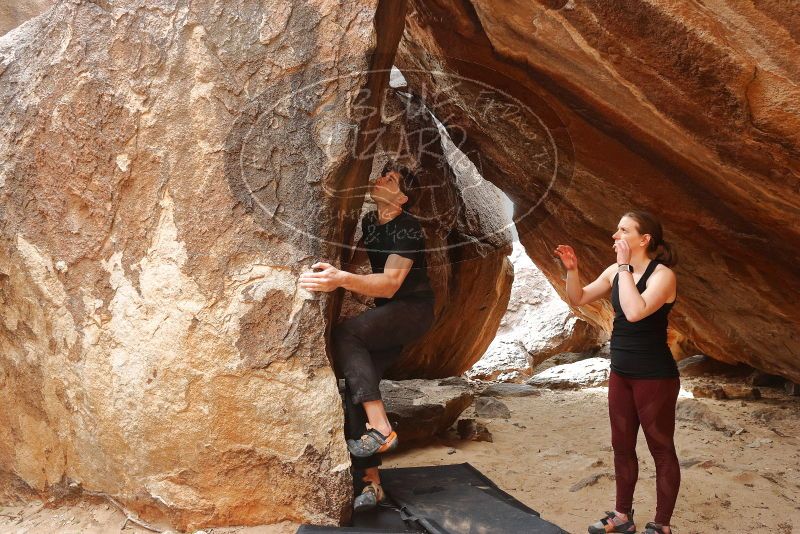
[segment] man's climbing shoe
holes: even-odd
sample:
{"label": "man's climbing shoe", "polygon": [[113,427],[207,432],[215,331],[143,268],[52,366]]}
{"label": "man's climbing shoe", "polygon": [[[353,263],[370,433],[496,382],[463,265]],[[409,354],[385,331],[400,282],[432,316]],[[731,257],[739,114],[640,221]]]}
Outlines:
{"label": "man's climbing shoe", "polygon": [[645,527],[644,534],[663,534],[663,525],[655,522],[648,522]]}
{"label": "man's climbing shoe", "polygon": [[361,436],[358,440],[349,439],[347,442],[348,450],[353,456],[362,458],[371,456],[377,453],[383,453],[391,451],[397,448],[398,440],[397,434],[393,431],[387,436],[385,436],[375,429],[370,427],[365,434]]}
{"label": "man's climbing shoe", "polygon": [[618,533],[635,533],[636,529],[633,517],[633,511],[632,509],[628,516],[628,521],[623,521],[614,511],[607,511],[605,517],[588,527],[588,533],[591,534]]}
{"label": "man's climbing shoe", "polygon": [[353,506],[355,513],[368,511],[373,509],[381,502],[385,501],[385,494],[380,484],[371,481],[370,484],[365,487],[360,495],[355,498]]}

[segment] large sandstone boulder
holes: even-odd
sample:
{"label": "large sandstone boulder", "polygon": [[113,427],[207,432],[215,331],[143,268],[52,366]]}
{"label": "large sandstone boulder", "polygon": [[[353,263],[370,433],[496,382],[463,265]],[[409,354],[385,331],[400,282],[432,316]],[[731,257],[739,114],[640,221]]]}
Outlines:
{"label": "large sandstone boulder", "polygon": [[[108,3],[68,0],[0,40],[0,102],[4,119],[0,137],[2,336],[0,403],[10,408],[0,414],[0,490],[4,499],[57,496],[76,489],[113,498],[148,521],[161,521],[180,528],[290,520],[334,525],[347,517],[350,499],[349,460],[342,437],[342,413],[325,343],[341,306],[341,294],[314,296],[297,288],[296,277],[316,260],[342,261],[355,237],[367,179],[388,156],[412,159],[429,191],[418,207],[430,236],[431,273],[439,300],[436,326],[423,343],[407,349],[393,376],[446,376],[463,372],[485,351],[505,310],[513,276],[509,261],[510,235],[502,195],[467,163],[419,100],[397,91],[388,104],[413,110],[382,135],[384,100],[404,12],[404,2],[347,1],[193,3],[188,6],[130,0]],[[394,150],[412,128],[417,133],[415,154]]]}
{"label": "large sandstone boulder", "polygon": [[[800,286],[797,252],[800,247],[800,73],[800,26],[797,16],[781,2],[716,2],[714,10],[693,2],[622,2],[547,0],[505,3],[494,0],[413,0],[396,62],[408,82],[410,91],[438,101],[437,115],[453,134],[464,133],[470,157],[482,163],[482,174],[515,200],[517,225],[527,253],[562,293],[564,272],[551,251],[561,242],[577,247],[583,281],[587,283],[614,261],[611,236],[621,215],[633,207],[656,212],[680,254],[678,302],[672,314],[673,338],[682,342],[688,356],[698,351],[728,363],[741,362],[800,381],[800,317],[796,287]],[[579,310],[585,317],[608,330],[611,318],[608,304]],[[485,98],[484,85],[503,90],[509,98]]]}
{"label": "large sandstone boulder", "polygon": [[0,319],[0,494],[5,498],[53,495],[68,486],[111,497],[149,521],[166,521],[179,528],[292,520],[335,525],[350,511],[350,476],[337,386],[326,355],[327,300],[297,289],[296,278],[315,258],[338,258],[342,228],[335,220],[342,177],[364,183],[369,174],[352,165],[358,122],[352,103],[379,104],[375,96],[358,96],[363,87],[384,82],[366,74],[368,67],[388,69],[399,34],[376,32],[375,21],[399,16],[386,13],[402,3],[383,6],[376,17],[376,0],[190,2],[118,0],[111,3],[69,0],[0,39]]}

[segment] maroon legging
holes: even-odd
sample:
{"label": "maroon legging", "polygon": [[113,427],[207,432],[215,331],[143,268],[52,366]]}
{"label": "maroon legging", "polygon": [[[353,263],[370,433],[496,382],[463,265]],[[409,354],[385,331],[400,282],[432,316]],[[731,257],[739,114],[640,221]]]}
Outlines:
{"label": "maroon legging", "polygon": [[649,379],[638,379],[626,378],[612,371],[609,379],[608,399],[616,479],[616,510],[621,513],[630,514],[635,486],[638,478],[638,459],[636,453],[636,445],[639,426],[643,428],[647,443],[656,467],[657,504],[655,522],[669,526],[679,490],[681,475],[673,439],[675,426],[676,403],[680,386],[679,378]]}

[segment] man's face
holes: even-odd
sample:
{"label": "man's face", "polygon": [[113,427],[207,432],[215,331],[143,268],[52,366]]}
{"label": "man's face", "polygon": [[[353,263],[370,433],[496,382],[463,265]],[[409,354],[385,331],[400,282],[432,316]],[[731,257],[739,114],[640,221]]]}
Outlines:
{"label": "man's face", "polygon": [[391,171],[385,175],[379,177],[370,184],[369,194],[373,201],[378,202],[383,202],[398,205],[405,201],[405,196],[402,192],[399,185],[401,177],[397,171]]}

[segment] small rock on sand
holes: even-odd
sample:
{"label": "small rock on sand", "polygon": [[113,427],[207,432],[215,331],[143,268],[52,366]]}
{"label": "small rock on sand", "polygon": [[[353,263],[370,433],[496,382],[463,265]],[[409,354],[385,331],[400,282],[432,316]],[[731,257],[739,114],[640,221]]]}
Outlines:
{"label": "small rock on sand", "polygon": [[604,478],[608,478],[611,480],[615,480],[615,474],[604,472],[591,475],[582,479],[570,487],[570,492],[575,492],[580,490],[588,486],[591,486],[597,483],[600,479]]}
{"label": "small rock on sand", "polygon": [[576,389],[586,387],[607,386],[610,370],[610,360],[603,358],[595,357],[573,363],[555,366],[532,377],[526,383],[533,386],[545,387],[553,389]]}
{"label": "small rock on sand", "polygon": [[492,397],[478,397],[475,401],[475,412],[477,416],[488,418],[497,418],[508,419],[511,415],[509,408],[502,402]]}

